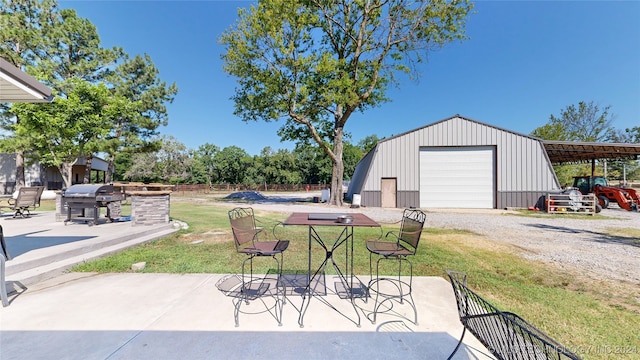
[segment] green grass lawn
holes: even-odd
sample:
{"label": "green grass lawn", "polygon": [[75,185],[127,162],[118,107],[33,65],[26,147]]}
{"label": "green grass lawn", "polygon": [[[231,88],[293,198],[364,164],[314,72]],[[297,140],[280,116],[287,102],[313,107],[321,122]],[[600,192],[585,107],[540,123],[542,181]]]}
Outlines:
{"label": "green grass lawn", "polygon": [[[586,359],[640,359],[640,333],[638,329],[640,317],[640,290],[635,284],[609,283],[592,280],[577,273],[520,257],[516,248],[489,240],[479,235],[465,231],[425,228],[418,253],[413,259],[415,276],[444,276],[447,268],[467,273],[470,287],[502,309],[517,313]],[[240,273],[243,257],[236,253],[231,237],[226,206],[217,206],[215,201],[197,202],[173,201],[171,205],[171,218],[189,223],[189,228],[167,237],[129,249],[114,255],[77,266],[73,271],[112,272],[129,272],[132,263],[146,261],[145,272],[182,273]],[[278,227],[277,236],[293,240],[285,254],[284,271],[307,270],[307,227]],[[380,237],[380,229],[355,228],[354,270],[358,274],[369,274],[369,257],[364,245],[364,239]],[[269,229],[285,218],[286,214],[256,211],[256,217],[262,222],[258,225]],[[272,259],[258,259],[255,272],[266,272],[273,264]],[[337,236],[336,228],[323,229],[322,238]],[[618,229],[611,231],[640,237],[634,230]],[[398,225],[385,225],[383,231],[393,230]],[[324,257],[314,258],[313,263],[316,267]],[[616,349],[626,350],[627,354],[616,353]]]}

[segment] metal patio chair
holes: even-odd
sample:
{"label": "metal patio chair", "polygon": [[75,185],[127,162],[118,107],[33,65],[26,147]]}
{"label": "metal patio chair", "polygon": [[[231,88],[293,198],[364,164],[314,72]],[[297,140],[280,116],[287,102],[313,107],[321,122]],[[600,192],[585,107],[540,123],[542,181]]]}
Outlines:
{"label": "metal patio chair", "polygon": [[[370,255],[370,281],[368,286],[370,294],[375,294],[375,301],[373,309],[367,316],[370,321],[375,324],[378,313],[394,313],[394,303],[402,304],[407,303],[412,307],[414,315],[412,322],[417,325],[417,311],[412,296],[412,278],[413,268],[409,257],[415,255],[417,250],[426,217],[425,213],[418,209],[404,209],[400,231],[389,231],[383,239],[369,240],[365,242]],[[389,260],[397,262],[398,271],[396,276],[390,277],[380,276],[380,263],[384,260]],[[409,265],[409,280],[402,279],[402,270],[404,261]],[[373,272],[373,258],[377,256],[375,276]]]}
{"label": "metal patio chair", "polygon": [[13,218],[19,216],[23,218],[31,216],[30,210],[34,210],[40,206],[41,198],[44,188],[43,186],[37,186],[33,187],[21,187],[18,191],[17,197],[15,199],[11,198],[7,200],[7,205],[0,205],[0,214],[3,208],[7,208],[14,212]]}
{"label": "metal patio chair", "polygon": [[[248,305],[251,300],[255,300],[265,296],[275,297],[275,304],[272,308],[263,301],[269,310],[274,310],[273,314],[279,325],[282,325],[282,307],[286,300],[285,292],[281,281],[283,257],[283,252],[289,247],[289,240],[279,240],[275,235],[275,231],[271,231],[275,240],[269,240],[269,234],[264,228],[256,226],[256,219],[252,208],[245,208],[237,207],[228,212],[233,235],[236,251],[247,256],[242,265],[241,285],[239,291],[234,293],[236,298],[234,319],[237,327],[239,323],[239,312],[243,301]],[[253,271],[253,260],[257,257],[271,257],[276,261],[275,281],[268,272],[264,277],[255,277]],[[249,263],[249,272],[248,277],[245,270],[247,263]]]}
{"label": "metal patio chair", "polygon": [[6,287],[5,276],[5,262],[11,258],[8,252],[4,238],[2,226],[0,224],[0,299],[4,308],[9,305]]}

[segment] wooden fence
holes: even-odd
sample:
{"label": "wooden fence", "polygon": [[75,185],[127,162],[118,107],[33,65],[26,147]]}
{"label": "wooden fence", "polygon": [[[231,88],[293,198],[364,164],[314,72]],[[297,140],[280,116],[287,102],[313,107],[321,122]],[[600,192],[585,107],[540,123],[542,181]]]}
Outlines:
{"label": "wooden fence", "polygon": [[287,192],[297,192],[312,191],[317,192],[322,190],[328,188],[328,185],[320,184],[271,184],[255,186],[240,185],[234,184],[215,184],[211,185],[203,184],[186,184],[182,185],[175,185],[174,192],[193,192],[198,193],[221,192],[230,192],[253,191],[264,192],[268,191]]}

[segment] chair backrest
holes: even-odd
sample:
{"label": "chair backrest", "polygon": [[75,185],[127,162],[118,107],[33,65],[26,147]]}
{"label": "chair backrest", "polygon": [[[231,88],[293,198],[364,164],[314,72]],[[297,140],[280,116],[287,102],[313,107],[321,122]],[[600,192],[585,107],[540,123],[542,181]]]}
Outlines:
{"label": "chair backrest", "polygon": [[36,187],[38,190],[37,197],[36,195],[35,207],[39,207],[40,206],[41,198],[45,188],[44,186],[36,186]]}
{"label": "chair backrest", "polygon": [[4,237],[3,230],[2,226],[0,224],[0,252],[1,250],[0,254],[2,254],[5,258],[7,260],[11,260],[11,257],[8,251]]}
{"label": "chair backrest", "polygon": [[237,250],[254,241],[258,231],[257,231],[253,209],[251,208],[242,208],[238,207],[233,209],[228,212],[229,217],[235,244]]}
{"label": "chair backrest", "polygon": [[451,281],[461,322],[497,359],[530,359],[579,360],[580,358],[565,347],[526,321],[516,314],[508,312],[503,312],[466,286],[466,274],[448,270],[446,272]]}
{"label": "chair backrest", "polygon": [[411,250],[412,248],[414,255],[417,250],[426,217],[426,214],[422,211],[418,209],[404,209],[400,232],[398,237],[400,242],[406,243],[403,245],[408,245]]}
{"label": "chair backrest", "polygon": [[40,204],[40,198],[42,194],[43,187],[37,186],[39,187],[21,187],[18,193],[15,203],[15,207],[18,208],[30,207],[35,206]]}

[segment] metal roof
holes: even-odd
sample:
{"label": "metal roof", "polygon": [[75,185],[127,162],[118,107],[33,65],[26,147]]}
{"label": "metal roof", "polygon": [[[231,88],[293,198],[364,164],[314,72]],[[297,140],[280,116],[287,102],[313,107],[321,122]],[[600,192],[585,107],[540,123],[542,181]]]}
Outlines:
{"label": "metal roof", "polygon": [[30,75],[22,71],[4,59],[0,57],[0,102],[50,102],[53,98],[51,90],[36,79]]}
{"label": "metal roof", "polygon": [[640,144],[620,143],[600,143],[580,142],[558,141],[553,141],[541,140],[547,152],[550,161],[555,164],[564,163],[573,163],[607,159],[638,159],[640,155]]}

